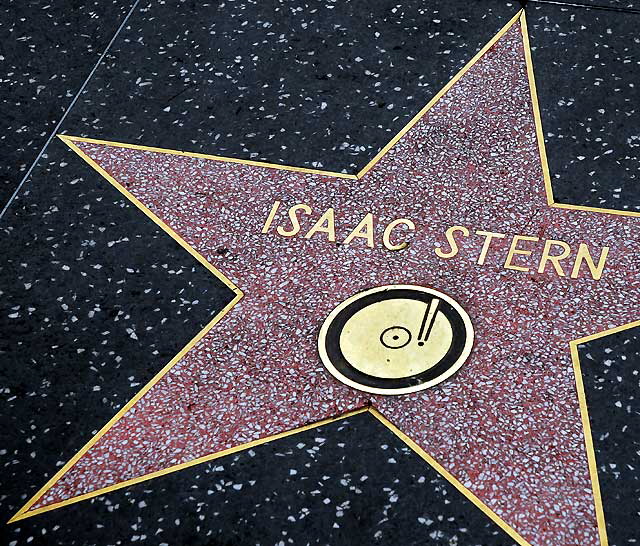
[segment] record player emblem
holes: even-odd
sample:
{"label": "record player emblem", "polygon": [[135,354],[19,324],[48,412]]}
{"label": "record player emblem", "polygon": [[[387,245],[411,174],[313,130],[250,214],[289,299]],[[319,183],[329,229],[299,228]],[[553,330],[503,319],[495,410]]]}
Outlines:
{"label": "record player emblem", "polygon": [[473,343],[473,329],[469,316],[459,304],[448,296],[433,289],[410,285],[388,285],[358,293],[340,304],[330,313],[321,327],[318,344],[321,358],[328,371],[340,381],[354,388],[376,394],[403,394],[419,391],[440,383],[458,371],[470,354]]}

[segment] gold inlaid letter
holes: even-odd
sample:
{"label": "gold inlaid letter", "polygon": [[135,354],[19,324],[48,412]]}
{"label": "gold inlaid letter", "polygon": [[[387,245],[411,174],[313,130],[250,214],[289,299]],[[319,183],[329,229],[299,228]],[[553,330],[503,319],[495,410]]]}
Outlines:
{"label": "gold inlaid letter", "polygon": [[[312,237],[316,233],[320,232],[328,234],[328,240],[331,242],[336,242],[334,208],[329,208],[318,220],[314,225],[307,233],[304,237],[308,239]],[[326,222],[327,226],[323,226]]]}
{"label": "gold inlaid letter", "polygon": [[570,278],[577,278],[579,273],[582,262],[585,261],[587,264],[591,274],[594,280],[598,280],[601,278],[605,265],[609,250],[609,247],[602,247],[601,253],[596,266],[586,244],[580,243],[579,248]]}
{"label": "gold inlaid letter", "polygon": [[373,217],[371,213],[367,213],[363,219],[346,238],[342,244],[349,244],[355,237],[367,239],[367,244],[370,248],[374,248],[374,232]]}
{"label": "gold inlaid letter", "polygon": [[465,237],[469,237],[469,231],[466,227],[462,226],[453,226],[448,228],[445,234],[448,243],[450,247],[450,252],[444,252],[439,248],[435,248],[435,254],[442,258],[447,259],[454,257],[459,252],[459,248],[454,236],[454,233],[460,231]]}
{"label": "gold inlaid letter", "polygon": [[497,238],[501,239],[505,237],[505,234],[480,230],[474,232],[478,235],[486,237],[484,242],[479,256],[477,262],[478,265],[484,265],[485,261],[492,239]]}
{"label": "gold inlaid letter", "polygon": [[292,237],[299,233],[300,229],[300,224],[297,215],[297,211],[301,210],[306,214],[311,214],[312,210],[308,205],[304,204],[296,204],[291,207],[288,212],[289,216],[292,226],[292,230],[285,230],[282,226],[278,226],[277,231],[280,235],[287,237]]}
{"label": "gold inlaid letter", "polygon": [[383,236],[383,243],[385,247],[389,250],[401,250],[407,247],[408,243],[405,241],[401,243],[397,244],[391,243],[390,238],[391,233],[395,227],[401,224],[405,224],[409,230],[415,230],[415,225],[410,219],[400,218],[402,219],[397,219],[388,224],[384,231]]}
{"label": "gold inlaid letter", "polygon": [[518,249],[517,246],[520,241],[530,241],[535,242],[539,240],[537,237],[524,236],[518,235],[514,235],[504,266],[505,268],[519,271],[528,272],[530,268],[514,265],[511,263],[514,255],[516,254],[523,255],[529,255],[533,252],[529,250]]}
{"label": "gold inlaid letter", "polygon": [[262,233],[267,233],[271,225],[277,211],[281,203],[279,200],[276,200],[273,205],[269,214],[262,229]]}
{"label": "gold inlaid letter", "polygon": [[[545,269],[547,262],[550,262],[559,276],[565,276],[564,270],[559,262],[569,256],[571,252],[570,246],[564,241],[547,239],[545,244],[538,268],[538,273],[543,273]],[[551,255],[550,250],[553,245],[562,247],[562,253],[555,255]]]}

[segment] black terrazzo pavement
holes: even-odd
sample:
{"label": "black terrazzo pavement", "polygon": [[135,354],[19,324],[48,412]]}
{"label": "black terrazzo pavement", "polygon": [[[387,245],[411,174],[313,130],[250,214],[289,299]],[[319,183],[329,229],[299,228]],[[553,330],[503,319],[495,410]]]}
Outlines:
{"label": "black terrazzo pavement", "polygon": [[[62,128],[70,134],[352,172],[367,162],[520,7],[514,3],[491,1],[435,3],[415,2],[398,5],[394,2],[277,3],[278,10],[241,1],[206,5],[190,2],[141,4]],[[1,402],[0,475],[0,516],[6,519],[216,313],[224,297],[215,279],[56,138],[0,224],[0,326]],[[417,512],[435,501],[427,466],[370,417],[361,415],[340,431],[337,426],[312,432],[243,453],[1,528],[8,544],[63,544],[196,543],[219,544],[354,543],[353,534],[364,544],[450,544],[451,533],[458,533],[458,544],[494,544],[472,533],[490,532],[485,520],[468,514],[463,502],[433,508],[456,510],[456,519],[448,526]],[[557,195],[577,203],[603,199],[599,206],[637,206],[640,194],[630,183],[616,193],[619,166],[603,157],[595,164],[607,176],[556,180]],[[577,55],[575,63],[587,63],[553,32],[542,37],[534,57],[540,86],[540,57],[555,52],[551,65]],[[538,37],[551,14],[557,24],[572,23],[571,15],[557,7],[528,5],[529,20]],[[604,456],[621,465],[633,455],[634,445],[626,434]],[[629,347],[589,346],[590,363],[604,363]],[[583,18],[594,32],[613,15],[576,8],[574,21]],[[604,37],[613,41],[636,19],[628,17]],[[577,71],[566,80],[566,90],[584,88]],[[627,534],[639,526],[614,519],[608,523]],[[569,164],[573,149],[560,141],[559,159]],[[544,98],[545,115],[554,115],[553,98]],[[358,493],[351,489],[364,472],[369,476]],[[37,119],[55,124],[55,117],[44,112]],[[612,498],[603,477],[603,496]],[[430,536],[437,526],[444,535]]]}
{"label": "black terrazzo pavement", "polygon": [[264,545],[311,544],[353,545],[385,544],[406,545],[419,544],[472,546],[514,544],[508,535],[374,417],[364,413],[267,444],[121,490],[85,503],[64,508],[12,526],[8,537],[10,546],[14,537],[33,537],[33,544],[67,545],[84,544],[115,544]]}
{"label": "black terrazzo pavement", "polygon": [[232,292],[98,174],[57,139],[51,145],[37,172],[43,184],[31,184],[0,225],[0,333],[0,482],[0,536],[8,531],[4,523],[193,337],[233,298]]}
{"label": "black terrazzo pavement", "polygon": [[500,0],[434,2],[358,1],[323,1],[308,1],[304,6],[289,2],[157,3],[144,4],[132,18],[65,124],[65,133],[96,138],[339,171],[356,172],[406,124],[520,9],[519,3]]}
{"label": "black terrazzo pavement", "polygon": [[636,327],[589,343],[580,347],[581,367],[589,413],[608,536],[610,546],[637,544],[640,533],[640,328]]}
{"label": "black terrazzo pavement", "polygon": [[557,4],[559,3],[574,7],[581,6],[591,7],[593,9],[599,9],[621,11],[629,12],[631,11],[638,10],[640,6],[636,0],[528,0],[528,3],[540,3]]}
{"label": "black terrazzo pavement", "polygon": [[640,193],[637,188],[640,177],[640,114],[638,80],[640,69],[640,36],[637,29],[640,24],[640,14],[634,14],[547,4],[528,3],[526,11],[546,148],[555,197],[557,202],[640,211]]}
{"label": "black terrazzo pavement", "polygon": [[96,63],[132,5],[134,0],[81,0],[50,2],[34,0],[4,0],[0,8],[0,129],[0,210],[2,209],[45,144],[47,139]]}

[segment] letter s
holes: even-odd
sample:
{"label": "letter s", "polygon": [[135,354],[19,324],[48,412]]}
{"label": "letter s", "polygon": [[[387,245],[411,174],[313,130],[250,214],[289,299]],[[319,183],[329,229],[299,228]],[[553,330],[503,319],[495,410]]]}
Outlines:
{"label": "letter s", "polygon": [[305,214],[311,214],[312,210],[308,205],[304,204],[296,204],[289,208],[288,214],[292,225],[292,230],[286,230],[281,226],[277,226],[277,232],[281,235],[287,237],[291,237],[296,235],[300,230],[300,224],[297,215],[298,210],[304,211]]}
{"label": "letter s", "polygon": [[465,237],[469,236],[469,231],[466,227],[462,226],[452,226],[446,230],[445,235],[450,248],[450,252],[443,252],[440,248],[436,248],[435,252],[438,256],[442,258],[447,259],[454,257],[459,252],[459,248],[454,236],[454,233],[460,231]]}

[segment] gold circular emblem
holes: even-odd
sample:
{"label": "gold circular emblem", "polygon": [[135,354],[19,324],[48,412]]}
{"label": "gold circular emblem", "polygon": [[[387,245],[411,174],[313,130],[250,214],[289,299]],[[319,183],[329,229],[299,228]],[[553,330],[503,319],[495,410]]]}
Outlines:
{"label": "gold circular emblem", "polygon": [[318,345],[322,362],[334,377],[353,388],[377,394],[405,394],[425,389],[443,381],[455,373],[469,357],[473,343],[473,329],[469,316],[460,305],[447,295],[432,289],[410,285],[388,285],[364,291],[349,298],[336,307],[325,320],[320,331]]}

